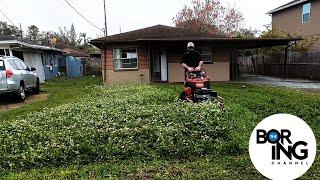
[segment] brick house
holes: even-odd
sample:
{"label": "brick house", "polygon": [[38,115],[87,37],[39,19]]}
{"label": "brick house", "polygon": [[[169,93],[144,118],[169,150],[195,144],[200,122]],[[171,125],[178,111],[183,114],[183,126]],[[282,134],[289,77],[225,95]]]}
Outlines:
{"label": "brick house", "polygon": [[[308,37],[320,38],[320,1],[316,0],[294,0],[284,5],[272,10],[267,13],[272,16],[272,27],[275,29],[292,34],[297,36]],[[320,50],[320,41],[318,41],[313,48],[315,50]]]}
{"label": "brick house", "polygon": [[185,77],[184,70],[180,64],[180,60],[186,51],[186,46],[189,41],[194,42],[196,47],[204,59],[204,68],[212,81],[229,81],[234,79],[237,70],[236,51],[240,49],[246,49],[264,47],[268,47],[280,45],[286,45],[291,41],[297,40],[295,39],[246,39],[228,38],[221,35],[214,35],[210,34],[193,32],[174,27],[159,25],[150,27],[93,40],[90,43],[101,49],[102,66],[102,74],[105,83],[110,84],[137,82],[144,82],[148,83],[155,82],[166,82],[170,83],[183,82]]}

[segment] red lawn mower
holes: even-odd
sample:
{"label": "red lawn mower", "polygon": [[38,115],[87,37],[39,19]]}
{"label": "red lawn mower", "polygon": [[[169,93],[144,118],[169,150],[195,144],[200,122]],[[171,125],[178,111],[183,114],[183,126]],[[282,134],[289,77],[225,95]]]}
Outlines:
{"label": "red lawn mower", "polygon": [[180,98],[183,100],[186,100],[190,102],[199,103],[213,100],[217,100],[218,104],[221,109],[224,109],[224,102],[222,98],[218,96],[217,92],[212,90],[210,86],[210,80],[206,72],[202,71],[192,71],[186,73],[186,78],[184,92],[182,93]]}

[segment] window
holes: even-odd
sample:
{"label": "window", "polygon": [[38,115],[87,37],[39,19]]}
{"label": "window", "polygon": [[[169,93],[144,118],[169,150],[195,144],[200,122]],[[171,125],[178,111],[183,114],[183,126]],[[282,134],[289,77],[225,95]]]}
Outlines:
{"label": "window", "polygon": [[9,49],[0,49],[0,55],[5,56],[10,56]]}
{"label": "window", "polygon": [[14,70],[18,70],[18,68],[16,64],[15,64],[13,60],[10,60],[8,61],[10,65]]}
{"label": "window", "polygon": [[208,48],[201,48],[201,56],[203,60],[204,64],[212,64],[213,62],[212,51]]}
{"label": "window", "polygon": [[29,68],[23,61],[19,60],[18,60],[21,65],[24,71],[25,70],[31,70]]}
{"label": "window", "polygon": [[5,70],[4,61],[1,61],[0,59],[0,71],[3,70]]}
{"label": "window", "polygon": [[114,62],[114,66],[115,70],[136,69],[138,69],[138,65],[137,50],[135,49],[114,49],[113,54]]}
{"label": "window", "polygon": [[12,66],[17,68],[17,70],[29,70],[28,66],[25,65],[25,63],[18,59],[15,59],[14,62],[15,66]]}
{"label": "window", "polygon": [[17,70],[23,70],[23,68],[19,61],[15,59],[14,62],[15,66],[16,64]]}
{"label": "window", "polygon": [[303,5],[302,20],[303,23],[309,22],[311,19],[311,3],[308,3]]}

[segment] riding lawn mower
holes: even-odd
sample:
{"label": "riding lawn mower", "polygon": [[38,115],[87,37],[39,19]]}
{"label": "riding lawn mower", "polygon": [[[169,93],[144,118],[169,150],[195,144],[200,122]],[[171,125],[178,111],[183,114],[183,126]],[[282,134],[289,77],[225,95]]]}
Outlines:
{"label": "riding lawn mower", "polygon": [[206,72],[202,71],[192,71],[186,73],[186,78],[184,91],[181,96],[180,98],[189,102],[198,103],[209,101],[217,101],[218,105],[221,110],[224,110],[224,100],[220,97],[219,97],[217,92],[212,90],[210,86],[210,80]]}

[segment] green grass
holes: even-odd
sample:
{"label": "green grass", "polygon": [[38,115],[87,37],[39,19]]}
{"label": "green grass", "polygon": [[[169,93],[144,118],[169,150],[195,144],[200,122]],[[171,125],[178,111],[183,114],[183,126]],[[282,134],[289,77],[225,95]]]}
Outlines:
{"label": "green grass", "polygon": [[[56,79],[47,84],[42,89],[50,95],[47,101],[34,103],[20,109],[0,113],[0,117],[3,121],[1,125],[10,127],[10,124],[22,122],[22,129],[27,127],[28,121],[44,135],[49,134],[54,138],[65,140],[64,132],[76,142],[81,136],[86,153],[80,151],[81,156],[73,156],[67,157],[60,163],[54,163],[63,152],[61,149],[74,150],[68,143],[55,153],[48,150],[48,154],[52,155],[51,161],[40,161],[33,164],[30,160],[30,167],[11,168],[0,170],[0,177],[12,179],[76,179],[80,178],[89,179],[109,178],[114,179],[131,179],[154,178],[158,179],[181,178],[204,179],[208,178],[223,179],[259,179],[263,178],[254,168],[249,158],[247,148],[251,132],[258,122],[270,115],[278,113],[289,113],[298,116],[306,121],[314,132],[319,143],[320,137],[320,94],[288,89],[253,85],[235,84],[215,84],[214,87],[225,100],[227,111],[222,113],[211,112],[213,117],[209,117],[207,122],[200,121],[194,122],[193,127],[202,129],[207,133],[211,133],[209,129],[204,128],[211,123],[221,122],[214,127],[222,127],[216,132],[229,137],[221,142],[201,141],[195,138],[193,144],[186,147],[197,148],[194,153],[188,149],[184,149],[184,144],[177,142],[174,146],[170,146],[166,138],[176,137],[180,140],[190,140],[188,135],[179,137],[179,130],[183,129],[190,133],[198,129],[185,129],[187,118],[187,113],[208,107],[192,107],[174,103],[176,98],[181,90],[181,85],[158,85],[151,87],[111,87],[107,88],[91,87],[101,83],[100,79],[83,78],[85,79]],[[130,148],[119,151],[115,149],[106,152],[103,146],[108,143],[95,138],[103,136],[112,138],[122,137],[113,142],[114,146],[122,147],[123,143],[131,144]],[[315,163],[303,179],[317,179],[320,175],[320,160],[319,155]],[[72,129],[64,129],[63,124],[73,125],[75,122],[86,123],[86,131],[76,131]],[[108,132],[117,133],[117,136],[110,136],[100,131],[108,126],[108,121],[117,123],[114,130]],[[128,128],[141,128],[141,135],[149,135],[144,137],[130,132],[123,134],[122,130],[127,122]],[[165,143],[159,149],[159,143],[149,139],[144,141],[150,135],[156,135],[163,138]],[[37,132],[27,134],[23,131],[19,132],[33,138],[38,138],[36,142],[43,140]],[[97,158],[100,153],[115,153],[113,158]],[[188,109],[177,115],[173,112],[180,108]],[[18,115],[26,118],[27,122],[15,120]],[[146,121],[141,124],[132,120],[138,117]],[[65,118],[60,119],[55,123],[54,118],[62,114]],[[51,122],[47,127],[42,120]],[[170,124],[171,129],[166,127],[171,120],[174,124]],[[98,145],[90,146],[91,140]],[[178,116],[168,120],[167,116]],[[150,115],[150,108],[156,111]],[[28,139],[21,135],[21,141]],[[48,165],[37,166],[44,162]],[[29,114],[41,110],[35,115]],[[166,152],[161,159],[161,152]],[[156,109],[163,110],[159,114]],[[194,133],[195,137],[202,134]],[[191,114],[191,119],[197,116]],[[181,123],[178,119],[185,119]],[[44,106],[49,109],[42,110]],[[33,118],[39,119],[31,122]],[[135,155],[130,158],[130,153]],[[126,119],[121,123],[120,119]],[[171,150],[178,148],[175,152]],[[78,143],[82,143],[80,138]]]}
{"label": "green grass", "polygon": [[[47,108],[54,107],[58,106],[62,104],[75,102],[79,99],[91,92],[90,87],[93,87],[95,85],[100,85],[102,82],[101,78],[95,78],[87,77],[83,78],[76,78],[72,79],[64,78],[57,78],[50,81],[42,85],[41,86],[41,92],[49,95],[48,100],[39,102],[36,102],[29,105],[24,106],[24,107],[5,112],[0,112],[0,121],[9,121],[14,120],[17,116],[22,115],[26,115],[27,113],[34,112],[38,111],[46,107]],[[1,101],[0,104],[1,106]]]}

